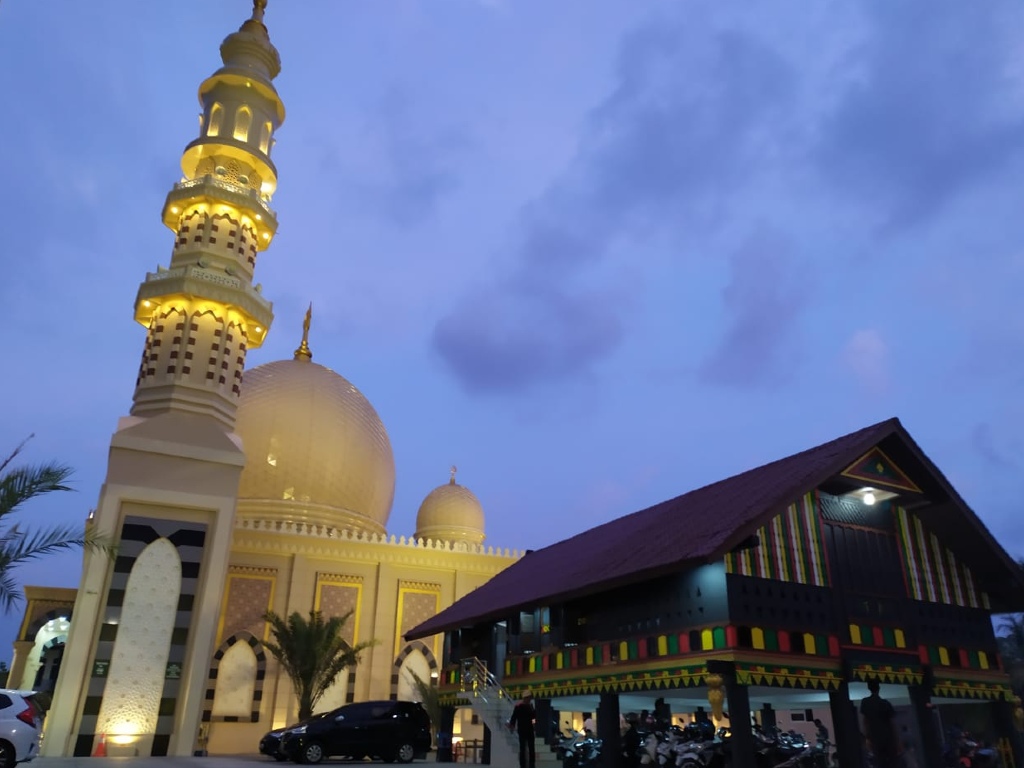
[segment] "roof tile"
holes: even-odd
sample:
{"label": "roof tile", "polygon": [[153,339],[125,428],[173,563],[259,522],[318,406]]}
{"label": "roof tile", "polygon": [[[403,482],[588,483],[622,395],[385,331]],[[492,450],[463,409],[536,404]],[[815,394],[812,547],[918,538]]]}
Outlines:
{"label": "roof tile", "polygon": [[688,561],[705,561],[731,550],[761,524],[766,514],[781,509],[861,456],[868,449],[902,427],[894,417],[819,446],[745,472],[606,523],[527,555],[474,591],[406,634],[411,639],[474,623],[489,617],[507,616],[513,608],[556,601],[647,578],[675,568]]}

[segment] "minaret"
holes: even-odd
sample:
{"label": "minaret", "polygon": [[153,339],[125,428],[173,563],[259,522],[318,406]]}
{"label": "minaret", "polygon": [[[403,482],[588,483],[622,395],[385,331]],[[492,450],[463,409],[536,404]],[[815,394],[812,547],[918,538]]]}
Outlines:
{"label": "minaret", "polygon": [[147,275],[136,296],[135,317],[148,331],[134,396],[133,415],[146,416],[173,410],[209,415],[230,428],[233,424],[247,350],[261,346],[273,318],[270,304],[252,282],[258,254],[270,245],[278,224],[270,202],[277,185],[277,171],[270,157],[276,131],[284,120],[284,106],[271,82],[280,71],[280,58],[262,21],[267,0],[255,0],[252,17],[223,41],[220,50],[223,66],[199,87],[201,108],[199,137],[186,146],[181,162],[183,177],[168,194],[162,212],[163,223],[176,234],[169,267]]}
{"label": "minaret", "polygon": [[190,756],[201,742],[201,718],[228,569],[240,475],[246,458],[233,428],[246,352],[262,343],[272,318],[271,306],[252,282],[257,255],[270,244],[278,223],[269,205],[278,179],[270,156],[274,134],[284,119],[284,108],[272,84],[281,63],[262,20],[267,0],[255,0],[252,16],[220,45],[223,66],[200,86],[200,135],[186,147],[182,159],[183,179],[167,194],[162,221],[176,233],[169,265],[147,275],[137,294],[134,317],[149,329],[130,416],[121,419],[111,441],[106,477],[90,527],[94,534],[115,545],[115,556],[87,550],[42,752],[48,756],[90,756],[102,742],[109,755]]}

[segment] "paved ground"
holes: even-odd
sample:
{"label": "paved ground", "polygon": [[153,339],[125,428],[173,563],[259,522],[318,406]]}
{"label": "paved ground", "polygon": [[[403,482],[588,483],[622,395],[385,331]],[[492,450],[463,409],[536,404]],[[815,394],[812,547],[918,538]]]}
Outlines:
{"label": "paved ground", "polygon": [[[69,758],[37,758],[29,764],[22,764],[22,768],[126,768],[130,762],[130,768],[259,768],[290,767],[292,763],[283,763],[279,764],[260,755],[241,755],[229,757],[126,757],[102,758],[85,757]],[[349,766],[364,765],[368,768],[384,768],[385,764],[377,762],[373,763],[355,763],[330,760],[325,761],[325,765],[338,766]],[[416,760],[413,765],[428,762],[424,760]]]}
{"label": "paved ground", "polygon": [[[27,764],[22,764],[21,768],[123,768],[130,763],[133,768],[256,768],[262,764],[269,768],[278,764],[258,755],[242,755],[231,757],[119,757],[104,758],[82,757],[58,758],[38,758]],[[282,764],[287,768],[291,764]]]}

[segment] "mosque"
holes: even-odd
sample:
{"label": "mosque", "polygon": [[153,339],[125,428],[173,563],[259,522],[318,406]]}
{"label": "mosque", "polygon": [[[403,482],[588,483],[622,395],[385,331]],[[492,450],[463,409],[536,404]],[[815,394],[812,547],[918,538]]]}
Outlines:
{"label": "mosque", "polygon": [[[26,587],[26,612],[16,642],[8,686],[53,691],[42,750],[44,756],[91,756],[102,741],[109,756],[253,753],[262,733],[295,720],[297,706],[290,682],[263,646],[269,635],[263,614],[320,611],[326,616],[351,615],[345,626],[347,642],[377,641],[319,703],[319,711],[357,700],[413,698],[412,674],[437,679],[440,635],[408,641],[403,636],[513,563],[521,554],[484,545],[484,514],[479,500],[452,475],[421,502],[413,536],[397,537],[386,529],[394,495],[395,465],[388,433],[373,406],[347,379],[315,361],[309,342],[312,311],[307,312],[295,357],[243,371],[247,352],[262,345],[273,320],[272,305],[253,281],[257,258],[272,242],[278,223],[271,204],[278,177],[271,155],[285,109],[273,83],[281,64],[263,21],[266,0],[255,0],[252,15],[220,45],[223,66],[200,85],[200,131],[181,156],[182,179],[168,192],[161,219],[175,234],[170,264],[146,275],[138,290],[133,313],[147,331],[130,414],[120,420],[111,441],[107,472],[89,528],[116,545],[116,554],[86,551],[78,590]],[[454,730],[479,728],[468,716]]]}

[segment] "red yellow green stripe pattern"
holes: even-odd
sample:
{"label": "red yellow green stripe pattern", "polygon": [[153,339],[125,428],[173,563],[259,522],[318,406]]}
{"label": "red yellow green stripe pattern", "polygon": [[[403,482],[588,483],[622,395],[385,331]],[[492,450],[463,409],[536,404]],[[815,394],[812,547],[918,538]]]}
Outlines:
{"label": "red yellow green stripe pattern", "polygon": [[896,515],[899,540],[908,589],[912,598],[919,600],[974,608],[990,606],[988,596],[976,587],[973,575],[968,567],[958,562],[951,550],[942,546],[937,536],[927,531],[920,518],[897,506]]}
{"label": "red yellow green stripe pattern", "polygon": [[821,586],[830,586],[823,548],[823,541],[816,493],[812,492],[807,494],[757,531],[761,546],[726,555],[725,560],[726,573]]}

